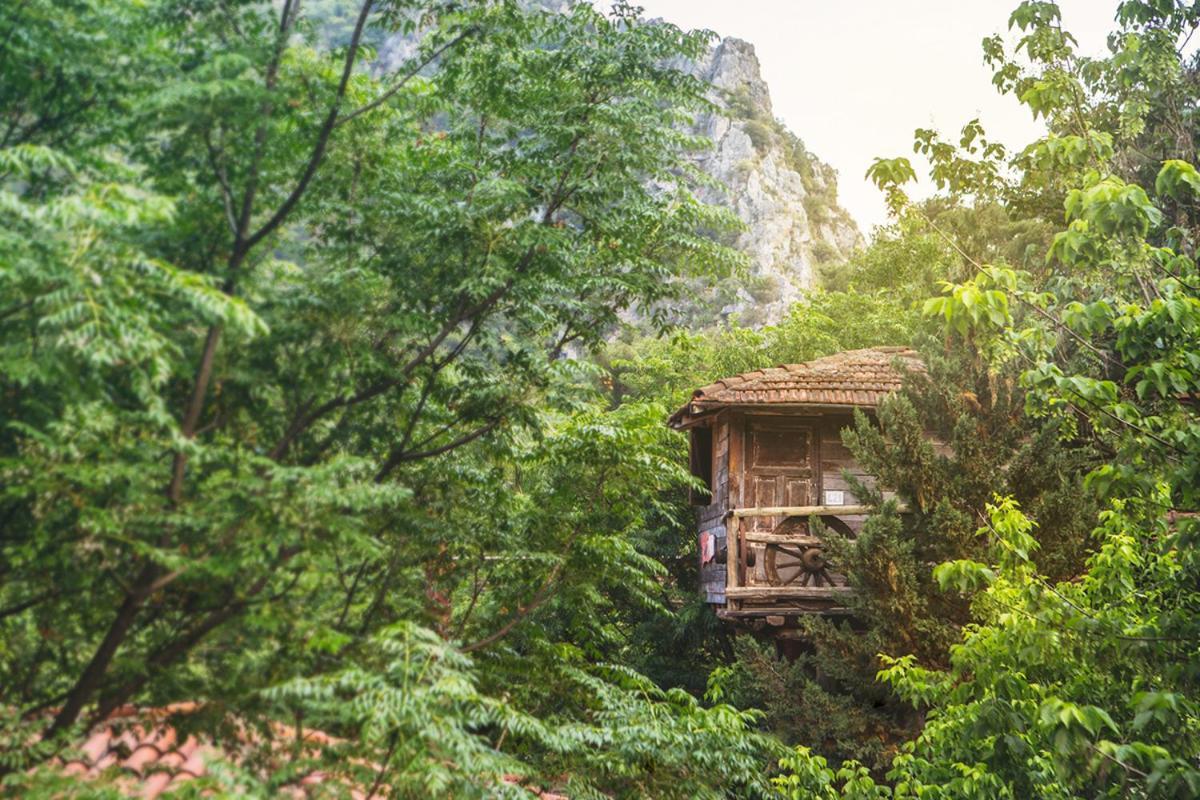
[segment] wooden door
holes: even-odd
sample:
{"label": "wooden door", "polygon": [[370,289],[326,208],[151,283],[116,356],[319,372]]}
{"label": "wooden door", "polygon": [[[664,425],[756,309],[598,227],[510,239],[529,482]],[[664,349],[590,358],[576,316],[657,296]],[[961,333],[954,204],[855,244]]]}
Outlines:
{"label": "wooden door", "polygon": [[[813,426],[805,422],[775,417],[751,417],[746,417],[745,454],[745,490],[743,505],[750,507],[766,507],[811,505],[817,494],[815,466],[819,463]],[[745,520],[748,530],[759,532],[770,532],[782,521],[782,517],[752,517]]]}

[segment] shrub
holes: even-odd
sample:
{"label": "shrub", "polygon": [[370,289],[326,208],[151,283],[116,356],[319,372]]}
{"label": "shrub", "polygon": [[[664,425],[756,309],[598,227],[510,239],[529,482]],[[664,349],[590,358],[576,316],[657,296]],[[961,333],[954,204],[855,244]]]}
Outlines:
{"label": "shrub", "polygon": [[749,119],[744,122],[743,129],[749,137],[756,151],[762,154],[765,149],[770,146],[773,140],[773,133],[770,125],[758,119]]}

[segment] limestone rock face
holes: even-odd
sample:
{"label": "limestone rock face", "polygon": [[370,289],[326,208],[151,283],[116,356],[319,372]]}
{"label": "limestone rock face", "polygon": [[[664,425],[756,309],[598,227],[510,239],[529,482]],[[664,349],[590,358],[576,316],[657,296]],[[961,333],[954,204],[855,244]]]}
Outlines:
{"label": "limestone rock face", "polygon": [[699,167],[725,185],[726,190],[705,190],[703,199],[731,208],[748,227],[733,244],[751,258],[751,278],[739,286],[720,289],[718,315],[737,314],[744,323],[773,323],[783,316],[790,304],[816,283],[818,266],[844,260],[862,239],[855,223],[836,201],[836,172],[804,149],[802,142],[773,117],[769,90],[762,77],[753,44],[730,37],[715,45],[707,60],[694,66],[695,74],[714,85],[712,98],[724,112],[703,115],[696,123],[696,132],[712,140],[715,146],[701,157]]}
{"label": "limestone rock face", "polygon": [[773,114],[769,90],[761,75],[760,67],[754,47],[751,43],[729,36],[713,48],[707,62],[697,66],[697,73],[718,89],[735,93],[744,89],[751,105],[769,116]]}

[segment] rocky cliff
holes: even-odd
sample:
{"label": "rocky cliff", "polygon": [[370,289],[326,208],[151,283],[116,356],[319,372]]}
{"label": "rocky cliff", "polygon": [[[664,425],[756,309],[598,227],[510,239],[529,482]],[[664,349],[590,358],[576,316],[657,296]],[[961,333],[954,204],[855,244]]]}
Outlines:
{"label": "rocky cliff", "polygon": [[711,305],[721,317],[736,313],[743,323],[759,324],[777,321],[803,292],[815,284],[819,267],[843,260],[862,239],[856,225],[836,199],[836,172],[806,150],[801,140],[774,118],[769,90],[762,77],[753,44],[729,37],[714,47],[706,61],[694,66],[696,74],[713,84],[713,98],[724,112],[705,115],[696,121],[696,131],[713,140],[714,148],[703,156],[699,166],[726,186],[726,190],[707,190],[706,200],[730,207],[747,226],[734,245],[750,256],[751,276],[719,287]]}

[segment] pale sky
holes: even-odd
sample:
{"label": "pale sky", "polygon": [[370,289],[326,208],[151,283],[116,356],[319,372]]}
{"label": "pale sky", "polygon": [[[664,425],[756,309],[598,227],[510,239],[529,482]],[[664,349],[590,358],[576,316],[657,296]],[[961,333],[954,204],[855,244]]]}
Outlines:
{"label": "pale sky", "polygon": [[[839,198],[866,234],[888,219],[880,193],[863,176],[874,157],[909,156],[921,172],[912,150],[913,130],[930,126],[954,137],[965,123],[978,115],[990,137],[1013,147],[1024,147],[1042,130],[1015,98],[997,94],[982,58],[981,41],[987,35],[1007,32],[1007,20],[1019,0],[678,0],[637,0],[648,17],[661,17],[685,28],[704,28],[754,44],[777,116],[818,156],[839,171]],[[1118,0],[1060,0],[1065,28],[1076,36],[1084,53],[1103,54],[1107,35],[1111,30]]]}

